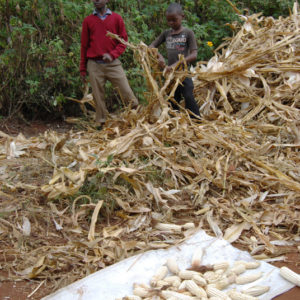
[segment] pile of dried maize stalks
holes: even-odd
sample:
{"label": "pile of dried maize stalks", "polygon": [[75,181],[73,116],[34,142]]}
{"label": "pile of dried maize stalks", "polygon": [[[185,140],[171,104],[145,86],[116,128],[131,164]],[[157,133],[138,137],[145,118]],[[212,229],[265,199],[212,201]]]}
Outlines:
{"label": "pile of dried maize stalks", "polygon": [[[59,287],[134,254],[151,249],[168,247],[181,242],[200,228],[212,234],[243,246],[256,258],[268,258],[284,254],[289,247],[299,243],[300,153],[300,17],[295,4],[292,16],[276,19],[255,15],[244,17],[243,26],[235,25],[236,34],[218,49],[215,56],[207,63],[200,63],[191,71],[178,69],[163,77],[157,66],[154,53],[144,45],[130,45],[144,70],[149,86],[148,97],[149,105],[135,110],[128,109],[109,119],[102,131],[95,131],[90,123],[82,123],[85,129],[61,134],[51,131],[37,137],[27,138],[21,135],[12,137],[0,132],[0,164],[1,198],[0,216],[1,257],[14,257],[1,262],[1,268],[8,271],[10,278],[60,279]],[[203,116],[201,121],[192,120],[185,110],[180,112],[171,111],[167,103],[180,81],[187,75],[194,76],[195,94]],[[81,102],[81,106],[92,102],[89,94]],[[19,191],[23,196],[15,200],[11,194]],[[89,187],[95,187],[90,195]],[[35,184],[42,181],[44,185]]]}

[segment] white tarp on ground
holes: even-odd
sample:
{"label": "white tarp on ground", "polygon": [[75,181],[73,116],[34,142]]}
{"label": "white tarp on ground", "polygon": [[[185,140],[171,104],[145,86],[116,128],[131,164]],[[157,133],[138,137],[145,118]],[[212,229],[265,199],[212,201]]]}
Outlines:
{"label": "white tarp on ground", "polygon": [[[150,278],[152,277],[159,267],[163,265],[169,257],[176,257],[179,266],[182,270],[190,267],[191,259],[196,248],[201,247],[206,250],[203,259],[203,264],[206,265],[227,261],[231,263],[238,260],[242,260],[249,261],[253,260],[248,252],[241,251],[233,247],[227,241],[209,236],[201,230],[183,243],[166,250],[153,250],[124,260],[111,266],[90,275],[42,299],[43,300],[114,300],[132,294],[133,283],[149,283]],[[262,271],[264,276],[254,283],[241,286],[237,286],[237,289],[244,289],[254,285],[267,285],[271,287],[270,291],[266,294],[262,295],[260,299],[267,300],[272,298],[291,289],[294,285],[283,279],[279,274],[279,269],[263,261],[258,269],[246,271],[248,273]],[[235,287],[232,284],[230,288]]]}

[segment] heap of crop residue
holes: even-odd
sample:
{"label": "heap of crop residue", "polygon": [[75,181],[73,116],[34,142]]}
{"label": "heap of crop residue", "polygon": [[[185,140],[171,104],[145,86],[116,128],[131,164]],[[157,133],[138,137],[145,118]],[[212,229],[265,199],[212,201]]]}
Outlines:
{"label": "heap of crop residue", "polygon": [[[1,134],[0,165],[4,201],[1,202],[0,234],[5,247],[1,247],[2,255],[16,258],[3,264],[2,268],[11,272],[10,277],[65,279],[58,285],[63,285],[134,254],[154,248],[165,248],[181,242],[201,227],[209,233],[243,245],[256,258],[268,258],[287,252],[287,247],[299,242],[300,158],[300,112],[300,17],[295,6],[293,13],[290,17],[277,20],[256,15],[245,17],[241,28],[236,27],[236,35],[221,46],[215,56],[206,64],[200,64],[191,72],[177,69],[164,78],[157,68],[155,54],[143,44],[130,46],[143,67],[149,86],[148,95],[149,105],[135,110],[128,109],[108,120],[103,131],[96,131],[86,123],[84,130],[62,134],[47,131],[43,136],[27,139],[22,136],[15,138]],[[203,117],[201,121],[192,120],[186,111],[172,112],[167,104],[179,83],[189,73],[194,76],[196,98],[200,105]],[[25,193],[25,197],[14,200],[8,195],[12,191]],[[9,178],[10,171],[18,165],[20,171]],[[90,96],[83,99],[82,105],[91,101]],[[38,178],[43,182],[42,186],[36,184]],[[27,169],[32,173],[22,176]],[[29,169],[33,164],[39,167]]]}

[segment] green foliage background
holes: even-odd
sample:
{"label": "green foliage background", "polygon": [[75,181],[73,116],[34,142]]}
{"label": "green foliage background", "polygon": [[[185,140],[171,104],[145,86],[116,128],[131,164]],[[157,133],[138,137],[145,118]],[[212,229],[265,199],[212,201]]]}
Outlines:
{"label": "green foliage background", "polygon": [[[79,66],[81,24],[83,19],[93,11],[92,1],[76,0],[0,0],[0,115],[9,117],[21,111],[28,118],[59,116],[76,112],[78,105],[72,105],[70,101],[66,101],[65,97],[82,98],[82,85],[79,78]],[[207,41],[212,41],[215,47],[221,43],[223,38],[232,34],[229,28],[226,24],[239,19],[226,0],[183,0],[178,2],[182,4],[185,10],[185,16],[184,25],[194,30],[199,46],[198,60],[207,60],[213,55],[213,49],[207,46]],[[110,0],[108,6],[113,10],[121,14],[125,21],[130,41],[135,43],[141,40],[148,44],[167,27],[165,20],[165,10],[172,1],[158,0]],[[264,15],[270,15],[275,17],[288,15],[294,0],[252,0],[235,1],[230,1],[244,13],[263,12]],[[134,60],[131,50],[127,50],[121,58],[132,87],[141,100],[145,89],[145,83],[139,67]]]}

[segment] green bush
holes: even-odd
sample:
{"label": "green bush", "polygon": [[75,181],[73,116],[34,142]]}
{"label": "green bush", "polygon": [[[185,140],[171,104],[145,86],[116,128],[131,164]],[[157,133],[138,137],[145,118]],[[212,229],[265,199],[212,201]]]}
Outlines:
{"label": "green bush", "polygon": [[[70,113],[76,113],[78,106],[66,101],[64,97],[82,98],[82,85],[79,78],[80,39],[82,19],[93,11],[92,1],[72,0],[53,0],[49,1],[27,0],[0,0],[0,115],[9,116],[21,111],[28,118],[33,118],[41,116],[60,116]],[[238,19],[232,8],[226,0],[183,0],[179,2],[183,5],[185,12],[184,25],[194,30],[199,46],[198,60],[208,60],[213,54],[213,49],[221,43],[223,38],[232,34],[229,28],[226,24]],[[130,41],[136,43],[142,40],[148,45],[167,27],[165,19],[165,11],[170,2],[165,0],[130,0],[126,1],[116,0],[109,0],[109,7],[123,16],[127,29]],[[262,11],[266,15],[271,15],[275,17],[287,15],[293,4],[294,0],[269,0],[265,1],[251,0],[231,1],[243,12],[253,13]],[[128,50],[121,57],[131,85],[138,97],[142,100],[146,85],[139,66],[133,59],[132,51]],[[210,48],[206,42],[212,42],[214,46]]]}

